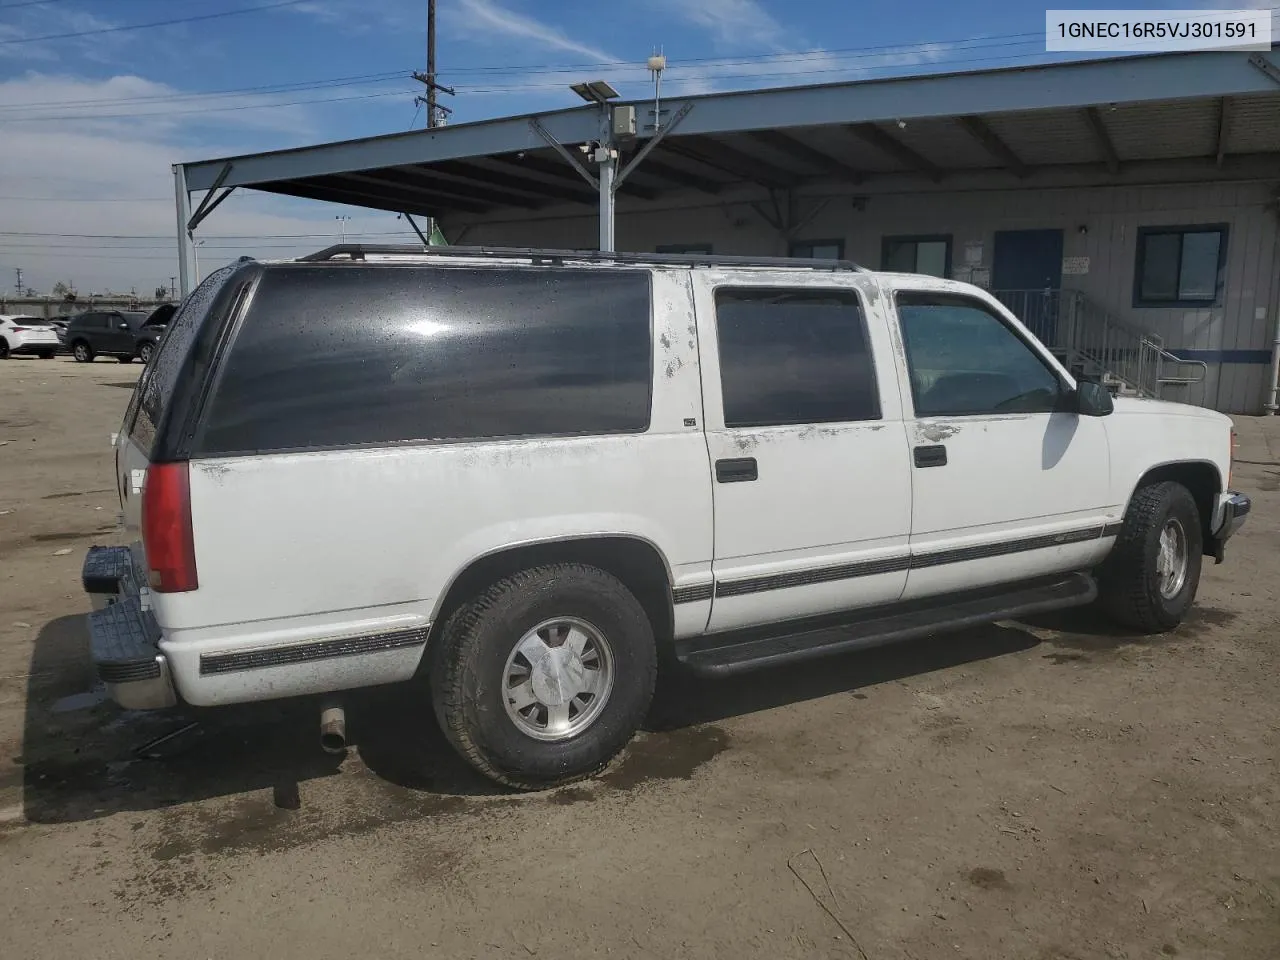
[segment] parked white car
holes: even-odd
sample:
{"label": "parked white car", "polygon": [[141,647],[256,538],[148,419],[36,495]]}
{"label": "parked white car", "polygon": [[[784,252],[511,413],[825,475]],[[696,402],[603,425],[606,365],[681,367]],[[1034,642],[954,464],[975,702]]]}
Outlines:
{"label": "parked white car", "polygon": [[48,320],[22,315],[0,315],[0,360],[6,360],[17,355],[35,355],[45,359],[53,358],[59,349],[60,343],[55,328]]}
{"label": "parked white car", "polygon": [[696,672],[714,676],[1099,600],[1121,625],[1146,633],[1172,629],[1196,596],[1203,554],[1218,557],[1250,509],[1248,498],[1229,490],[1233,436],[1228,418],[1193,406],[1113,397],[1099,384],[1075,381],[1002,305],[979,288],[929,277],[867,272],[846,263],[453,250],[416,254],[343,247],[293,262],[235,264],[213,274],[182,304],[129,406],[116,447],[118,489],[133,548],[93,548],[84,565],[84,587],[107,605],[90,616],[93,658],[123,707],[199,706],[332,693],[323,728],[328,746],[343,745],[342,690],[404,681],[421,685],[451,743],[481,772],[511,787],[536,789],[592,774],[622,749],[646,716],[662,651]]}

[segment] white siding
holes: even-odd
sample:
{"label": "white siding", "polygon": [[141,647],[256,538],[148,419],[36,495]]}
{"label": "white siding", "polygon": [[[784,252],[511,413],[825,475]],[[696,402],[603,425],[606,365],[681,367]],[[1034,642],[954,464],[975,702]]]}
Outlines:
{"label": "white siding", "polygon": [[[846,257],[879,268],[883,236],[945,233],[953,236],[953,264],[961,262],[966,241],[982,242],[985,267],[989,268],[997,230],[1051,228],[1063,229],[1065,257],[1089,257],[1088,275],[1064,277],[1064,287],[1080,290],[1114,314],[1162,337],[1168,348],[1216,351],[1270,351],[1280,300],[1280,245],[1274,183],[1219,182],[1198,184],[876,194],[861,198],[862,210],[849,194],[826,199],[796,198],[791,217],[805,225],[794,233],[794,240],[844,240]],[[1223,304],[1213,309],[1134,308],[1133,293],[1137,233],[1142,226],[1227,223],[1228,235]],[[685,205],[618,214],[616,231],[619,250],[650,251],[664,243],[710,243],[718,254],[786,255],[789,243],[750,203],[705,197],[688,200]],[[1167,388],[1166,397],[1237,413],[1260,413],[1269,369],[1262,363],[1212,363],[1203,385]],[[472,225],[461,242],[594,249],[597,236],[596,216],[537,217],[525,221]],[[772,211],[766,200],[757,206]]]}

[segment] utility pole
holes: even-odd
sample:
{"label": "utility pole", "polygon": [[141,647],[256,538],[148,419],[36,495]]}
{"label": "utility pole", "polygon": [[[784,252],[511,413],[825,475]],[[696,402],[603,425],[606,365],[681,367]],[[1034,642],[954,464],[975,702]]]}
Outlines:
{"label": "utility pole", "polygon": [[411,77],[426,86],[425,96],[415,97],[415,103],[421,106],[425,105],[427,110],[426,125],[430,129],[443,124],[444,116],[452,113],[451,109],[439,104],[437,95],[440,91],[452,96],[455,92],[452,88],[439,85],[436,80],[436,33],[435,22],[436,4],[435,0],[428,0],[427,21],[427,69],[425,74],[414,72]]}
{"label": "utility pole", "polygon": [[176,277],[172,276],[170,278],[170,291],[171,299],[176,299],[176,289],[175,285]]}
{"label": "utility pole", "polygon": [[23,272],[21,267],[15,268],[16,274],[16,289],[18,297],[23,296],[23,285],[22,281],[23,277]]}

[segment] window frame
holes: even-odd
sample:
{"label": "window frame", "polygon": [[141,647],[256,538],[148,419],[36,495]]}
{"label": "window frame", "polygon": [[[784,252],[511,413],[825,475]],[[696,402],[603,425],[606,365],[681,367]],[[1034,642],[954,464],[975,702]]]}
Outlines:
{"label": "window frame", "polygon": [[[835,246],[837,250],[837,256],[831,259],[838,261],[845,259],[845,239],[834,239],[794,240],[789,243],[788,250],[788,256],[794,258],[802,256],[795,251],[799,247]],[[811,252],[803,258],[814,259]]]}
{"label": "window frame", "polygon": [[[1062,372],[1038,346],[1039,341],[1016,328],[992,303],[969,294],[926,290],[908,287],[900,287],[893,290],[894,319],[897,334],[902,344],[903,369],[907,377],[913,420],[962,417],[1027,416],[1033,414],[1070,412],[1069,397],[1073,385]],[[1030,351],[1039,362],[1053,377],[1059,386],[1058,401],[1050,411],[977,411],[954,413],[919,413],[918,398],[911,363],[911,349],[903,327],[899,301],[903,294],[936,300],[938,306],[970,306],[989,314]]]}
{"label": "window frame", "polygon": [[[1227,251],[1229,239],[1229,225],[1225,223],[1210,223],[1206,224],[1182,224],[1146,226],[1138,228],[1135,246],[1132,307],[1137,308],[1214,308],[1222,305],[1225,288],[1225,274]],[[1210,299],[1184,299],[1176,295],[1181,284],[1182,268],[1182,256],[1186,235],[1190,233],[1214,233],[1219,233],[1218,260],[1214,296]],[[1175,282],[1175,297],[1171,299],[1146,298],[1142,296],[1142,281],[1146,258],[1148,237],[1164,235],[1178,235],[1178,251]]]}
{"label": "window frame", "polygon": [[660,244],[655,247],[655,253],[661,255],[702,255],[709,256],[713,255],[713,243],[675,243],[673,244]]}
{"label": "window frame", "polygon": [[[861,290],[852,286],[827,286],[790,285],[775,283],[737,283],[729,282],[711,286],[710,293],[716,336],[715,351],[720,403],[720,419],[724,430],[754,430],[822,425],[846,425],[883,422],[885,418],[883,398],[881,392],[881,376],[871,335],[866,304]],[[787,292],[801,294],[851,296],[858,312],[858,326],[869,365],[870,379],[870,393],[874,406],[873,416],[856,419],[826,420],[820,421],[805,420],[771,423],[729,425],[726,407],[724,380],[725,365],[722,344],[722,328],[719,310],[719,295],[721,291],[752,292]]]}
{"label": "window frame", "polygon": [[[890,244],[897,243],[912,243],[917,245],[916,262],[918,267],[918,244],[930,242],[943,242],[945,246],[944,267],[944,274],[940,279],[947,279],[951,277],[953,262],[953,234],[912,234],[883,236],[881,246],[881,270],[889,272],[888,262]],[[917,271],[911,271],[917,275],[932,276],[931,274],[921,274]]]}

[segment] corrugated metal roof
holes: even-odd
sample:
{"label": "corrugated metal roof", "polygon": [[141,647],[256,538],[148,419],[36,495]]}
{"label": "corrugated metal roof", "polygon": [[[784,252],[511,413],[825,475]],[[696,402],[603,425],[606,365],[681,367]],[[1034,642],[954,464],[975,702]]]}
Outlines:
{"label": "corrugated metal roof", "polygon": [[1123,159],[1138,160],[1206,156],[1215,155],[1220,106],[1217,100],[1172,100],[1163,102],[1135,105],[1120,105],[1099,111],[1118,154]]}
{"label": "corrugated metal roof", "polygon": [[1273,95],[1256,95],[1231,98],[1227,143],[1228,153],[1248,154],[1280,152],[1280,91]]}

